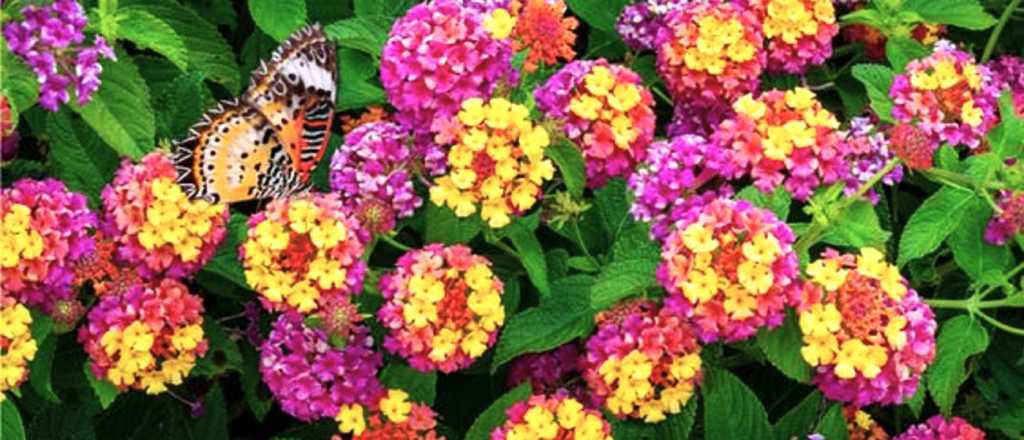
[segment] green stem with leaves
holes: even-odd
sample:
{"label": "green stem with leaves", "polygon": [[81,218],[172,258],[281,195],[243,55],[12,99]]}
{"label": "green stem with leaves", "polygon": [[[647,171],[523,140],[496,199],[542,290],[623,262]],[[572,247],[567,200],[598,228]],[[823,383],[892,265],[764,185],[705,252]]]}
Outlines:
{"label": "green stem with leaves", "polygon": [[988,61],[993,53],[999,38],[1005,26],[1015,10],[1019,7],[1021,0],[1011,0],[1003,12],[999,20],[991,32],[980,61],[984,63]]}
{"label": "green stem with leaves", "polygon": [[379,240],[390,245],[395,248],[404,251],[408,251],[412,250],[412,248],[399,242],[392,237],[386,234],[381,234],[377,236]]}

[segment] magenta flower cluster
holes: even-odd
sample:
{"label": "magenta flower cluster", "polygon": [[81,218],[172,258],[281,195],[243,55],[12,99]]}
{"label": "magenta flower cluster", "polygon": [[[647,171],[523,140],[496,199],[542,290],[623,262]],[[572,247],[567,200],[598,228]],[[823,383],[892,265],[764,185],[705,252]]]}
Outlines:
{"label": "magenta flower cluster", "polygon": [[83,45],[85,38],[83,31],[88,21],[84,10],[80,4],[73,0],[56,0],[51,4],[42,6],[30,5],[21,10],[23,21],[10,21],[3,27],[3,35],[11,52],[24,60],[37,75],[40,86],[39,102],[42,107],[57,112],[59,105],[69,102],[68,85],[74,85],[78,105],[84,105],[90,102],[92,94],[99,88],[102,69],[99,58],[116,59],[114,51],[101,36],[96,36],[92,46]]}
{"label": "magenta flower cluster", "polygon": [[999,191],[997,203],[1000,212],[993,214],[985,230],[984,237],[987,242],[996,245],[1003,245],[1017,234],[1024,232],[1024,191],[1019,190],[1015,191],[1007,189]]}
{"label": "magenta flower cluster", "polygon": [[935,415],[923,423],[911,426],[907,431],[893,438],[893,440],[984,440],[986,436],[983,431],[973,426],[963,419],[958,417],[954,417],[948,420],[940,415]]}
{"label": "magenta flower cluster", "polygon": [[326,332],[306,325],[301,314],[289,311],[282,314],[273,325],[271,332],[261,347],[260,371],[264,381],[285,412],[302,421],[309,421],[336,417],[342,404],[358,404],[373,407],[385,393],[376,376],[383,361],[382,354],[373,350],[373,340],[367,327],[359,325],[353,326],[342,347],[332,345]]}
{"label": "magenta flower cluster", "polygon": [[575,344],[569,343],[547,352],[527,354],[516,359],[510,365],[507,380],[507,387],[513,388],[524,382],[530,381],[534,393],[541,393],[556,390],[562,386],[565,379],[580,372],[579,365],[581,353]]}
{"label": "magenta flower cluster", "polygon": [[645,0],[626,6],[622,11],[618,18],[616,25],[616,30],[627,46],[635,50],[654,50],[656,46],[658,33],[665,26],[664,17],[670,12],[679,9],[691,0]]}
{"label": "magenta flower cluster", "polygon": [[[893,159],[896,155],[889,148],[889,141],[884,132],[867,117],[856,117],[851,120],[849,129],[843,141],[851,171],[846,175],[844,193],[848,196],[854,195],[860,186],[868,181],[885,166],[887,162]],[[881,183],[888,186],[894,185],[903,179],[903,169],[902,165],[897,165],[894,169],[882,178]],[[866,195],[873,204],[877,204],[879,197],[875,189],[871,188]]]}
{"label": "magenta flower cluster", "polygon": [[1017,56],[1005,55],[987,63],[994,81],[1000,90],[1008,90],[1012,95],[1015,110],[1019,117],[1024,117],[1024,58]]}

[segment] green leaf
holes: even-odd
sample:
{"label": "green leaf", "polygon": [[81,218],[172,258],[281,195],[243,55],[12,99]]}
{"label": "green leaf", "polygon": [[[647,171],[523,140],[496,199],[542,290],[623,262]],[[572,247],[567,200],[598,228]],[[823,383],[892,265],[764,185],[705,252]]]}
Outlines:
{"label": "green leaf", "polygon": [[996,24],[996,19],[985,11],[981,4],[976,0],[906,0],[902,5],[903,10],[916,12],[925,22],[950,25],[976,31],[986,29]]}
{"label": "green leaf", "polygon": [[781,221],[785,221],[788,217],[792,200],[791,196],[787,190],[780,185],[775,190],[772,194],[766,194],[760,191],[755,186],[748,186],[741,190],[736,196],[740,199],[749,201],[758,207],[771,210]]}
{"label": "green leaf", "polygon": [[243,344],[242,348],[243,364],[243,368],[240,377],[244,398],[253,414],[258,421],[262,422],[273,406],[274,402],[270,393],[266,388],[262,381],[259,369],[260,359],[260,354],[250,344]]}
{"label": "green leaf", "polygon": [[575,197],[581,197],[586,185],[586,177],[584,160],[580,151],[575,145],[567,141],[557,142],[546,148],[545,153],[558,167],[565,182],[568,191]]}
{"label": "green leaf", "polygon": [[655,425],[656,434],[656,438],[660,440],[686,440],[690,438],[690,434],[695,423],[698,399],[692,397],[684,407],[681,412],[677,414],[669,415],[666,420]]}
{"label": "green leaf", "polygon": [[197,122],[204,115],[205,107],[203,100],[204,93],[208,93],[203,83],[202,75],[197,72],[187,72],[169,82],[155,97],[154,104],[160,111],[156,113],[156,133],[159,138],[172,139],[178,139],[184,137],[187,133],[189,128]]}
{"label": "green leaf", "polygon": [[237,254],[237,249],[246,239],[248,228],[247,223],[249,218],[240,214],[232,214],[228,223],[228,236],[226,242],[219,247],[211,260],[203,267],[202,271],[215,274],[224,278],[244,289],[251,290],[247,283],[242,266]]}
{"label": "green leaf", "polygon": [[328,37],[337,42],[340,47],[346,47],[366,52],[376,58],[380,57],[383,47],[387,40],[389,31],[391,27],[391,19],[381,16],[361,16],[338,21],[326,26],[325,31]]}
{"label": "green leaf", "polygon": [[539,306],[528,309],[513,316],[508,320],[498,341],[492,363],[492,372],[502,365],[523,354],[544,352],[562,345],[576,338],[586,336],[593,329],[593,314],[589,302],[590,288],[595,281],[592,277],[584,275],[575,275],[555,281],[552,289],[559,294],[543,300]]}
{"label": "green leaf", "polygon": [[503,395],[496,400],[482,413],[475,420],[465,435],[465,440],[489,440],[491,431],[503,424],[506,419],[506,410],[517,402],[525,400],[532,394],[532,389],[528,381]]}
{"label": "green leaf", "polygon": [[1024,398],[1011,405],[1000,405],[1001,407],[996,410],[995,414],[990,417],[983,422],[983,426],[991,430],[999,430],[1009,438],[1021,438],[1024,434]]}
{"label": "green leaf", "polygon": [[1016,113],[1013,102],[1013,94],[1009,91],[1005,91],[999,99],[1000,117],[1000,123],[989,132],[988,137],[991,147],[991,151],[995,153],[999,159],[1003,159],[1020,154],[1022,145],[1024,147],[1024,119],[1021,119]]}
{"label": "green leaf", "polygon": [[803,400],[783,415],[775,424],[773,428],[774,434],[774,438],[778,440],[803,439],[813,432],[816,426],[820,415],[827,403],[820,391],[816,390],[807,395]]}
{"label": "green leaf", "polygon": [[[237,94],[241,87],[238,65],[234,52],[214,25],[210,24],[194,11],[180,5],[176,2],[166,2],[152,3],[147,0],[120,0],[124,4],[137,5],[132,7],[149,13],[170,25],[177,33],[184,43],[188,51],[188,58],[191,70],[196,70],[203,73],[204,77],[225,86],[232,94]],[[101,90],[107,86],[105,82]]]}
{"label": "green leaf", "polygon": [[893,102],[889,94],[895,74],[890,68],[881,65],[873,64],[859,64],[852,67],[852,76],[864,84],[871,102],[871,107],[879,116],[882,121],[893,123],[892,112]]}
{"label": "green leaf", "polygon": [[918,386],[913,396],[912,396],[904,402],[913,414],[915,418],[919,418],[925,402],[926,396],[926,388],[922,382],[921,386]]}
{"label": "green leaf", "polygon": [[844,15],[839,20],[844,24],[865,24],[877,28],[887,20],[878,10],[870,8],[863,8]]}
{"label": "green leaf", "polygon": [[257,26],[268,35],[280,42],[286,39],[306,22],[307,14],[305,0],[248,0],[248,4],[251,15]]}
{"label": "green leaf", "polygon": [[888,39],[885,46],[886,54],[895,71],[903,71],[908,63],[913,60],[925,57],[930,54],[930,50],[915,40],[904,36],[895,36]]}
{"label": "green leaf", "polygon": [[832,440],[848,440],[849,437],[846,420],[843,414],[843,408],[841,404],[832,404],[817,425],[814,431],[822,435],[825,439]]}
{"label": "green leaf", "polygon": [[340,73],[341,80],[367,80],[374,77],[377,73],[377,67],[372,56],[364,52],[344,47],[337,50],[338,62],[338,70]]}
{"label": "green leaf", "polygon": [[772,427],[769,422],[767,413],[758,398],[749,387],[731,372],[720,369],[708,369],[702,388],[705,409],[704,416],[705,439],[762,440],[772,437]]}
{"label": "green leaf", "polygon": [[583,0],[567,0],[566,2],[572,11],[592,27],[608,32],[615,32],[615,24],[618,17],[622,10],[629,1],[627,0],[607,0],[603,1]]}
{"label": "green leaf", "polygon": [[397,17],[403,14],[414,5],[416,4],[416,0],[391,0],[387,1],[373,0],[354,0],[354,7],[355,15],[361,17],[372,16]]}
{"label": "green leaf", "polygon": [[574,256],[568,258],[566,261],[567,267],[584,272],[595,273],[601,270],[599,263],[590,257],[582,256]]}
{"label": "green leaf", "polygon": [[117,62],[103,61],[102,85],[88,104],[82,107],[72,106],[106,143],[118,153],[136,160],[154,148],[155,123],[153,110],[150,105],[148,87],[134,64],[125,54],[121,54]]}
{"label": "green leaf", "polygon": [[898,265],[902,266],[912,260],[926,255],[934,251],[959,224],[964,214],[971,205],[972,200],[975,196],[973,192],[947,186],[942,188],[927,199],[920,206],[911,216],[907,222],[900,240],[899,249]]}
{"label": "green leaf", "polygon": [[445,207],[440,207],[430,202],[426,202],[426,229],[424,238],[427,243],[441,242],[447,244],[467,243],[478,235],[482,227],[482,220],[476,215],[465,218],[456,217],[453,211]]}
{"label": "green leaf", "polygon": [[979,280],[992,276],[998,276],[1006,272],[1013,262],[1012,254],[1007,246],[993,246],[984,241],[984,232],[992,213],[991,207],[984,201],[980,199],[974,199],[967,209],[959,226],[953,230],[947,239],[947,243],[957,264],[974,280]]}
{"label": "green leaf", "polygon": [[835,245],[855,248],[872,247],[883,249],[891,233],[881,228],[877,213],[871,203],[865,200],[858,200],[841,213],[831,224],[827,232],[821,240],[827,243]]}
{"label": "green leaf", "polygon": [[0,403],[0,437],[4,440],[26,440],[25,429],[19,412],[17,407],[14,403],[12,399],[8,398]]}
{"label": "green leaf", "polygon": [[53,367],[57,345],[57,336],[52,334],[42,339],[35,339],[40,342],[34,358],[30,365],[30,373],[29,382],[32,388],[41,396],[47,400],[56,403],[60,403],[62,399],[53,391],[52,380]]}
{"label": "green leaf", "polygon": [[376,79],[371,82],[367,80],[347,79],[343,76],[340,83],[337,101],[337,111],[344,111],[363,108],[372,105],[384,104],[388,100],[385,91],[378,85]]}
{"label": "green leaf", "polygon": [[594,191],[594,202],[603,224],[609,241],[614,242],[623,229],[629,218],[630,199],[628,193],[624,180],[618,178],[610,180],[604,187]]}
{"label": "green leaf", "polygon": [[633,296],[656,284],[655,272],[660,261],[648,259],[630,259],[628,260],[614,261],[605,266],[592,289],[591,305],[594,310],[604,310],[623,299]]}
{"label": "green leaf", "polygon": [[0,39],[3,43],[0,52],[0,63],[3,67],[0,71],[0,93],[7,97],[11,106],[13,123],[17,124],[19,114],[27,110],[37,102],[39,89],[36,74],[17,57],[8,50],[5,40]]}
{"label": "green leaf", "polygon": [[229,338],[228,334],[216,319],[206,316],[203,321],[204,336],[209,345],[206,355],[198,360],[193,372],[194,375],[213,377],[224,374],[230,371],[242,372],[243,359],[237,343]]}
{"label": "green leaf", "polygon": [[967,373],[965,364],[971,356],[984,352],[989,344],[989,336],[980,322],[967,315],[960,315],[943,322],[936,341],[936,354],[934,362],[926,372],[926,376],[928,389],[933,399],[944,415],[950,415],[960,387],[967,378]]}
{"label": "green leaf", "polygon": [[201,417],[190,420],[190,430],[193,439],[212,440],[229,439],[227,408],[224,395],[219,384],[215,381],[213,386],[206,394],[203,399],[205,411]]}
{"label": "green leaf", "polygon": [[382,383],[389,388],[396,388],[401,389],[407,392],[412,400],[428,405],[433,405],[436,393],[437,372],[433,371],[429,373],[420,372],[404,364],[394,363],[389,363],[381,373],[380,378]]}
{"label": "green leaf", "polygon": [[800,329],[794,314],[790,312],[781,326],[773,330],[761,329],[757,336],[757,342],[765,356],[771,364],[788,377],[802,383],[810,383],[812,369],[803,358],[800,352],[803,343]]}
{"label": "green leaf", "polygon": [[62,180],[70,189],[87,195],[94,206],[99,206],[101,189],[106,185],[106,176],[111,176],[113,171],[100,166],[94,160],[101,151],[92,151],[83,145],[76,132],[71,117],[70,111],[63,109],[55,113],[48,113],[46,121],[46,130],[50,138],[49,149],[47,153],[47,162],[48,168],[52,175]]}
{"label": "green leaf", "polygon": [[515,249],[521,263],[527,271],[528,278],[542,296],[550,296],[552,291],[548,280],[546,260],[540,243],[534,233],[525,227],[518,220],[505,227],[505,233]]}
{"label": "green leaf", "polygon": [[184,71],[188,68],[189,58],[188,50],[183,39],[169,24],[151,13],[136,7],[118,9],[116,16],[118,24],[118,37],[132,42],[141,49],[149,49],[165,57],[180,69]]}
{"label": "green leaf", "polygon": [[83,364],[83,372],[89,384],[96,396],[102,409],[107,409],[114,401],[120,393],[117,387],[105,379],[99,379],[93,374],[88,361]]}

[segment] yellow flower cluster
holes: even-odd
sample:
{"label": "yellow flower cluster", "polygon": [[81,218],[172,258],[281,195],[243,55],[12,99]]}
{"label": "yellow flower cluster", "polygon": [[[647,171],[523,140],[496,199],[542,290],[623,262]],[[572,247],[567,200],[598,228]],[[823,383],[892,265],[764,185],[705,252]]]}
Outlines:
{"label": "yellow flower cluster", "polygon": [[686,67],[696,71],[705,71],[712,75],[722,74],[730,63],[741,63],[749,61],[754,58],[758,49],[749,41],[745,38],[743,25],[739,19],[729,17],[721,18],[712,14],[702,15],[697,20],[698,35],[696,44],[686,48],[683,57]]}
{"label": "yellow flower cluster", "polygon": [[[28,309],[24,306],[13,301],[9,301],[9,303],[0,307],[0,347],[4,347],[0,351],[0,403],[5,399],[5,392],[19,386],[26,377],[28,369],[28,363],[34,359],[37,349],[36,341],[32,337],[30,330],[32,319]],[[6,217],[4,220],[6,228]]]}
{"label": "yellow flower cluster", "polygon": [[[887,262],[881,252],[873,248],[862,248],[861,252],[856,261],[857,266],[856,271],[861,275],[874,280],[878,280],[882,289],[894,300],[900,301],[907,292],[907,288],[897,267]],[[836,290],[845,283],[849,270],[841,268],[837,259],[824,258],[815,261],[808,265],[807,272],[812,281],[823,287],[826,291],[831,292]]]}
{"label": "yellow flower cluster", "polygon": [[611,128],[616,148],[628,150],[640,134],[639,130],[635,129],[633,120],[628,113],[643,101],[641,90],[637,84],[618,81],[614,73],[607,66],[597,65],[584,78],[584,91],[571,99],[569,105],[569,110],[577,116],[586,120],[604,122]]}
{"label": "yellow flower cluster", "polygon": [[2,218],[2,233],[4,252],[0,253],[0,266],[7,268],[17,267],[21,260],[39,258],[44,252],[44,242],[42,236],[36,231],[30,227],[31,217],[31,208],[22,204],[12,203],[9,212]]}
{"label": "yellow flower cluster", "polygon": [[763,100],[756,99],[750,94],[742,96],[733,106],[736,111],[747,116],[757,123],[757,130],[761,136],[764,155],[770,159],[782,161],[789,157],[795,148],[803,148],[814,147],[817,143],[817,128],[822,127],[834,130],[840,126],[834,114],[823,108],[812,91],[803,87],[798,87],[792,90],[786,91],[783,99],[784,108],[771,108],[773,114],[784,112],[794,112],[800,116],[779,125],[776,118],[765,118],[770,109]]}
{"label": "yellow flower cluster", "polygon": [[[481,357],[488,347],[489,334],[497,330],[504,322],[505,314],[500,295],[494,284],[492,271],[486,264],[478,263],[470,267],[465,273],[466,284],[471,291],[466,300],[469,310],[477,316],[477,320],[470,320],[464,328],[453,328],[444,325],[433,337],[429,358],[436,362],[443,362],[458,348],[473,358]],[[403,310],[404,317],[409,326],[415,330],[434,325],[439,325],[438,306],[445,295],[445,280],[434,277],[431,273],[413,276],[409,283],[410,301]],[[456,270],[450,270],[445,273],[446,278],[459,276]]]}
{"label": "yellow flower cluster", "polygon": [[835,11],[831,0],[767,0],[766,15],[763,26],[763,31],[766,38],[780,37],[786,44],[796,44],[802,36],[817,36],[819,23],[831,24],[835,22]]}
{"label": "yellow flower cluster", "polygon": [[138,236],[139,244],[145,249],[150,251],[168,245],[172,246],[176,254],[185,262],[193,262],[199,258],[204,243],[204,239],[213,226],[213,219],[224,214],[225,204],[212,204],[203,200],[190,200],[178,185],[170,178],[161,177],[152,181],[151,191],[153,200],[145,212],[147,221],[142,224]]}
{"label": "yellow flower cluster", "polygon": [[[911,73],[910,80],[912,86],[917,90],[930,91],[938,91],[952,89],[964,82],[970,90],[977,91],[982,88],[982,79],[975,63],[969,62],[962,63],[962,72],[957,72],[957,60],[950,54],[938,60],[930,69],[915,70]],[[965,99],[960,108],[960,117],[964,122],[973,127],[978,127],[983,123],[984,113],[971,96],[971,94],[965,94]]]}
{"label": "yellow flower cluster", "polygon": [[547,131],[529,121],[529,110],[524,106],[499,97],[486,102],[479,98],[472,98],[463,102],[456,119],[459,126],[457,138],[448,153],[449,173],[436,179],[429,192],[432,202],[439,206],[448,205],[460,218],[475,214],[480,204],[481,216],[492,228],[499,228],[511,222],[510,215],[531,209],[541,193],[541,183],[553,177],[554,167],[551,161],[544,158],[544,152],[550,141]]}
{"label": "yellow flower cluster", "polygon": [[510,427],[505,436],[505,440],[552,440],[556,438],[570,438],[565,435],[558,437],[560,430],[568,431],[574,440],[612,440],[611,436],[604,433],[605,422],[599,415],[585,411],[583,405],[575,399],[567,397],[560,401],[554,412],[543,406],[532,406],[522,415],[523,421]]}
{"label": "yellow flower cluster", "polygon": [[[332,253],[335,248],[349,239],[352,233],[345,223],[332,217],[311,200],[291,200],[287,208],[279,218],[269,214],[251,229],[249,239],[243,244],[246,281],[272,304],[286,304],[302,313],[309,313],[317,308],[322,290],[345,289],[349,270],[343,265],[344,259]],[[305,271],[285,267],[286,260],[296,258],[309,263]],[[289,248],[305,238],[313,245],[308,249],[294,249],[289,252]],[[305,236],[295,241],[293,234]]]}
{"label": "yellow flower cluster", "polygon": [[[389,389],[386,395],[379,401],[379,409],[389,423],[403,423],[408,420],[414,406],[409,400],[409,394],[399,389]],[[366,418],[363,406],[357,403],[340,405],[338,413],[335,417],[340,432],[344,434],[361,435],[366,429]]]}
{"label": "yellow flower cluster", "polygon": [[668,370],[665,381],[672,385],[663,384],[659,396],[655,395],[655,385],[652,381],[653,365],[652,360],[640,350],[635,349],[622,358],[610,358],[599,366],[598,372],[612,390],[606,401],[606,408],[617,414],[635,414],[649,423],[655,423],[665,419],[667,413],[678,413],[693,394],[694,380],[701,367],[701,360],[698,354],[692,353],[675,359]]}
{"label": "yellow flower cluster", "polygon": [[196,360],[194,352],[202,340],[204,334],[200,324],[193,324],[175,330],[171,337],[171,349],[179,354],[175,357],[163,359],[157,366],[157,360],[152,351],[155,341],[155,334],[147,325],[140,321],[136,321],[123,329],[113,328],[104,333],[100,340],[106,354],[112,359],[116,359],[107,371],[107,379],[119,387],[136,387],[144,389],[147,394],[158,394],[167,390],[166,384],[179,385],[195,365]]}

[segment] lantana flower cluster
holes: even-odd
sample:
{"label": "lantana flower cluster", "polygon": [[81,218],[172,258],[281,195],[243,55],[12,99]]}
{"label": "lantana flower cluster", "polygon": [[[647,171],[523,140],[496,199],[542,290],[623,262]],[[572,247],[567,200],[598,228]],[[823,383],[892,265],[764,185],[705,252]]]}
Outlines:
{"label": "lantana flower cluster", "polygon": [[410,217],[423,201],[416,193],[413,182],[413,163],[414,157],[409,133],[396,124],[388,122],[375,122],[361,125],[346,136],[344,145],[335,152],[330,164],[330,187],[337,193],[348,212],[355,212],[362,224],[373,232],[386,232],[394,228],[396,219]]}
{"label": "lantana flower cluster", "polygon": [[761,22],[755,10],[741,4],[716,0],[693,2],[665,16],[665,26],[659,33],[657,41],[657,70],[676,103],[684,105],[719,105],[730,102],[757,89],[760,83],[759,78],[766,63]]}
{"label": "lantana flower cluster", "polygon": [[982,430],[973,426],[964,419],[957,417],[953,417],[947,420],[941,415],[934,415],[925,422],[911,426],[907,431],[893,438],[893,440],[983,440],[987,437]]}
{"label": "lantana flower cluster", "polygon": [[1000,211],[993,214],[984,233],[985,240],[994,245],[1001,246],[1018,234],[1024,233],[1024,190],[1003,189],[998,193],[997,206]]}
{"label": "lantana flower cluster", "polygon": [[447,155],[449,170],[445,175],[435,178],[430,191],[430,199],[435,205],[451,207],[457,217],[468,217],[479,211],[482,219],[492,228],[500,228],[511,222],[511,217],[532,208],[542,194],[542,184],[554,176],[554,164],[543,155],[551,140],[545,128],[530,121],[528,109],[522,105],[513,103],[503,98],[495,98],[488,101],[473,97],[465,101],[457,115],[451,120],[449,130],[437,136],[438,143],[451,145]]}
{"label": "lantana flower cluster", "polygon": [[847,425],[847,432],[849,440],[889,440],[889,435],[874,419],[871,415],[855,406],[850,405],[843,408],[843,412]]}
{"label": "lantana flower cluster", "polygon": [[308,326],[301,314],[288,310],[279,316],[273,325],[269,335],[261,347],[260,373],[275,399],[286,413],[302,421],[313,421],[323,418],[334,418],[344,405],[368,405],[378,401],[384,391],[376,376],[383,361],[383,355],[373,349],[373,340],[367,327],[358,323],[358,315],[351,315],[345,337],[335,338],[325,330]]}
{"label": "lantana flower cluster", "polygon": [[618,418],[632,418],[641,419],[648,423],[656,423],[663,420],[669,415],[679,413],[692,396],[701,376],[700,348],[693,330],[677,313],[644,300],[621,304],[609,311],[598,316],[598,330],[587,340],[585,357],[581,363],[584,378],[593,399]]}
{"label": "lantana flower cluster", "polygon": [[[845,179],[844,195],[849,196],[854,195],[860,187],[869,181],[873,176],[884,168],[887,163],[896,156],[890,148],[890,142],[885,133],[867,117],[856,117],[851,119],[849,128],[846,132],[843,140],[845,152],[850,169]],[[883,185],[892,186],[901,181],[903,177],[903,168],[900,164],[887,174],[880,181]],[[872,188],[865,194],[873,204],[877,204],[880,195]]]}
{"label": "lantana flower cluster", "polygon": [[791,229],[770,211],[755,207],[745,201],[717,199],[690,213],[665,241],[662,250],[662,262],[657,270],[657,279],[669,294],[666,307],[691,320],[700,339],[705,342],[720,341],[733,342],[752,337],[761,327],[774,328],[781,324],[785,316],[784,307],[797,305],[800,299],[798,259],[792,246],[794,239]]}
{"label": "lantana flower cluster", "polygon": [[203,303],[200,297],[190,293],[185,285],[173,279],[165,279],[159,282],[136,286],[122,295],[106,295],[100,298],[99,303],[89,311],[87,324],[79,329],[78,337],[90,359],[90,371],[98,378],[107,380],[122,390],[131,388],[145,390],[147,394],[158,394],[166,391],[169,385],[181,385],[198,360],[205,355],[208,346],[202,326]]}
{"label": "lantana flower cluster", "polygon": [[103,232],[117,243],[119,260],[136,267],[141,275],[147,278],[165,277],[185,278],[194,274],[209,261],[226,235],[226,225],[229,213],[225,205],[189,199],[177,183],[175,166],[169,156],[159,151],[145,155],[137,165],[125,159],[111,183],[104,188],[102,194],[104,208],[101,226]]}
{"label": "lantana flower cluster", "polygon": [[971,54],[957,49],[952,43],[943,40],[936,43],[933,53],[925,58],[912,61],[907,65],[905,73],[896,75],[889,93],[894,103],[892,114],[897,122],[915,125],[923,131],[937,148],[938,144],[964,145],[973,150],[981,147],[986,134],[998,121],[997,106],[998,88],[987,66],[977,64]]}
{"label": "lantana flower cluster", "polygon": [[653,139],[656,122],[653,97],[638,74],[627,68],[600,59],[573,62],[565,66],[534,93],[539,109],[549,117],[564,122],[563,132],[581,148],[586,165],[588,186],[592,188],[602,187],[611,177],[627,177],[638,162],[643,160]]}
{"label": "lantana flower cluster", "polygon": [[832,0],[753,0],[752,5],[763,17],[762,30],[767,41],[767,69],[772,72],[803,74],[810,66],[823,64],[832,53],[832,40],[839,31]]}
{"label": "lantana flower cluster", "polygon": [[314,312],[333,296],[352,296],[360,293],[367,266],[361,258],[370,234],[348,215],[338,195],[313,193],[305,196],[275,200],[269,203],[264,210],[250,217],[248,235],[239,252],[248,284],[260,294],[260,301],[266,309],[273,311],[293,310],[305,314]]}
{"label": "lantana flower cluster", "polygon": [[75,279],[74,288],[79,289],[90,284],[94,293],[97,297],[112,294],[118,295],[125,293],[128,289],[146,283],[133,266],[119,264],[117,258],[117,244],[101,232],[97,232],[93,237],[96,243],[94,252],[85,256],[76,263],[74,267]]}
{"label": "lantana flower cluster", "polygon": [[[564,0],[513,0],[508,7],[515,21],[511,33],[514,51],[528,50],[523,66],[523,71],[529,73],[535,72],[540,65],[554,65],[560,60],[571,61],[576,54],[573,48],[576,41],[575,30],[579,23],[575,17],[565,17],[567,7]],[[493,14],[501,14],[496,10]]]}
{"label": "lantana flower cluster", "polygon": [[626,45],[635,50],[652,50],[656,48],[658,34],[665,25],[664,21],[669,12],[680,9],[684,5],[690,2],[690,0],[644,0],[625,6],[616,21],[616,30]]}
{"label": "lantana flower cluster", "polygon": [[73,84],[78,105],[87,105],[100,85],[100,75],[102,71],[101,58],[116,60],[115,53],[102,36],[96,35],[92,46],[84,45],[85,39],[84,30],[89,22],[83,7],[76,0],[56,0],[47,5],[28,5],[21,9],[22,21],[12,21],[3,26],[3,35],[11,52],[26,62],[36,74],[39,82],[39,105],[45,109],[56,112],[60,105],[69,102],[68,86]]}
{"label": "lantana flower cluster", "polygon": [[716,178],[725,156],[720,148],[707,142],[703,137],[686,134],[666,140],[653,142],[648,155],[628,180],[628,186],[635,196],[630,211],[634,218],[651,224],[651,237],[657,240],[664,239],[672,230],[676,223],[684,217],[687,212],[715,198],[732,196],[730,187],[708,188],[703,186]]}
{"label": "lantana flower cluster", "polygon": [[575,343],[568,343],[548,352],[527,354],[517,358],[510,364],[506,383],[509,388],[513,388],[525,382],[529,381],[534,392],[552,392],[562,388],[566,380],[579,372],[580,351]]}
{"label": "lantana flower cluster", "polygon": [[[389,389],[372,408],[357,404],[343,404],[335,418],[342,434],[352,434],[352,440],[445,440],[444,436],[439,435],[434,429],[437,425],[436,414],[428,405],[410,401],[408,393],[398,389]],[[340,440],[341,436],[334,436],[333,440]]]}
{"label": "lantana flower cluster", "polygon": [[504,424],[491,432],[491,440],[528,440],[539,439],[611,440],[611,426],[596,409],[588,408],[563,390],[552,395],[538,394],[531,396],[528,400],[515,403],[506,412],[507,418]]}
{"label": "lantana flower cluster", "polygon": [[862,248],[859,255],[842,254],[830,249],[807,267],[808,280],[804,289],[805,300],[799,313],[799,323],[803,338],[802,356],[815,370],[813,381],[827,398],[852,404],[859,407],[874,403],[898,404],[911,397],[916,391],[921,374],[934,359],[936,323],[932,311],[909,286],[896,267],[886,262],[878,249]]}
{"label": "lantana flower cluster", "polygon": [[998,90],[1007,90],[1011,93],[1014,107],[1018,117],[1024,117],[1024,58],[1018,56],[1004,55],[987,63],[994,81],[998,86]]}
{"label": "lantana flower cluster", "polygon": [[845,177],[849,171],[843,144],[838,131],[839,123],[835,116],[823,107],[813,92],[806,88],[800,87],[789,91],[771,90],[756,96],[749,94],[739,98],[733,105],[736,115],[731,119],[724,121],[711,139],[728,152],[728,160],[722,171],[727,177],[734,179],[748,176],[754,179],[754,185],[763,192],[770,193],[781,184],[799,200],[807,200],[816,188],[839,181]]}
{"label": "lantana flower cluster", "polygon": [[439,244],[431,244],[423,248],[410,251],[398,258],[396,271],[383,275],[379,286],[386,303],[378,310],[377,317],[388,333],[382,345],[389,351],[405,358],[413,368],[423,371],[439,370],[448,373],[467,367],[497,341],[497,333],[505,320],[505,312],[501,297],[504,287],[500,279],[492,273],[489,262],[485,257],[474,255],[468,247],[456,245],[446,247]]}
{"label": "lantana flower cluster", "polygon": [[16,388],[28,378],[29,372],[28,365],[34,358],[38,348],[30,329],[32,318],[28,308],[9,297],[1,297],[0,302],[0,403],[5,400],[7,392]]}
{"label": "lantana flower cluster", "polygon": [[458,112],[461,104],[467,99],[488,97],[502,83],[515,83],[516,75],[511,63],[513,52],[511,41],[495,38],[483,25],[485,13],[461,6],[456,0],[436,0],[416,5],[395,22],[381,55],[380,66],[381,81],[391,104],[397,109],[396,120],[404,126],[418,133],[426,131],[435,119],[445,120]]}
{"label": "lantana flower cluster", "polygon": [[73,268],[76,263],[94,251],[95,243],[88,233],[97,226],[97,217],[87,208],[87,200],[83,195],[69,191],[63,183],[54,179],[38,180],[22,179],[0,192],[0,235],[3,251],[0,255],[0,289],[6,295],[11,295],[24,305],[41,308],[47,313],[52,315],[58,302],[74,300],[75,294],[71,287],[74,280]]}

